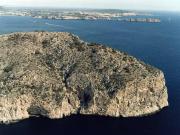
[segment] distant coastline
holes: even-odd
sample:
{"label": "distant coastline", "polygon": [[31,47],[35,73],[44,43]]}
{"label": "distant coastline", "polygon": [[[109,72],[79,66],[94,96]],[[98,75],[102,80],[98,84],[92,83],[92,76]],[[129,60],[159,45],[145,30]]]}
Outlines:
{"label": "distant coastline", "polygon": [[130,16],[135,16],[138,14],[132,11],[114,10],[96,10],[78,9],[43,9],[25,8],[5,8],[1,7],[0,10],[0,16],[29,16],[35,18],[46,19],[65,20],[116,20],[121,17]]}
{"label": "distant coastline", "polygon": [[[135,22],[140,22],[157,23],[161,22],[161,20],[157,18],[148,18],[152,15],[149,14],[135,11],[121,10],[102,10],[104,9],[99,10],[93,9],[95,10],[85,9],[48,9],[40,8],[36,9],[32,8],[12,8],[0,7],[0,16],[28,16],[34,18],[42,19],[61,20],[114,20],[118,21]],[[131,17],[138,17],[143,15],[146,18],[128,18]],[[126,19],[121,19],[124,18]]]}
{"label": "distant coastline", "polygon": [[118,20],[118,18],[129,16],[136,16],[139,14],[133,11],[117,10],[99,10],[77,9],[45,9],[41,8],[43,9],[19,8],[5,8],[1,7],[0,10],[0,15],[15,16],[30,16],[34,18],[48,19],[65,20],[98,20],[102,19],[107,20]]}

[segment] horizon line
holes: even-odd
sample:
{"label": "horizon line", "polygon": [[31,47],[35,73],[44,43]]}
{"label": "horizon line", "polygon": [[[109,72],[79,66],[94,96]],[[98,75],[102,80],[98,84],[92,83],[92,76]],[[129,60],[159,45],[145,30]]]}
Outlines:
{"label": "horizon line", "polygon": [[155,12],[159,12],[157,11],[162,12],[180,12],[180,10],[173,10],[157,9],[138,9],[122,8],[107,8],[95,7],[97,8],[89,7],[84,7],[86,8],[80,7],[68,7],[70,6],[66,7],[50,6],[20,6],[10,5],[12,6],[8,5],[0,5],[0,7],[11,8],[42,8],[57,9],[82,9],[97,10],[121,10],[136,11],[144,11],[149,12],[147,11],[152,12],[150,11]]}

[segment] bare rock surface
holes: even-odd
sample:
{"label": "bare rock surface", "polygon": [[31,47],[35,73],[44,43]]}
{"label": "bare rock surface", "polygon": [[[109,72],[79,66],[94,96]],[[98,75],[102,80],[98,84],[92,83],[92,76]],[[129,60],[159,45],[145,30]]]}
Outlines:
{"label": "bare rock surface", "polygon": [[131,117],[148,115],[160,110],[164,107],[168,106],[168,97],[163,72],[156,68],[143,63],[135,58],[124,53],[98,44],[84,42],[77,37],[69,33],[31,32],[33,33],[16,33],[0,36],[0,122],[7,123],[27,118],[31,116],[45,116],[54,119],[60,118],[74,114],[87,114],[120,117]]}

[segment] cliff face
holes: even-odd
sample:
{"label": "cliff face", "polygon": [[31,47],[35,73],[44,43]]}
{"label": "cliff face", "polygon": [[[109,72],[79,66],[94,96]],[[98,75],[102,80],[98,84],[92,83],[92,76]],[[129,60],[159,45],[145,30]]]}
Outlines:
{"label": "cliff face", "polygon": [[141,116],[153,113],[168,105],[168,100],[167,89],[165,85],[165,80],[162,71],[151,66],[147,65],[133,57],[126,54],[101,45],[83,42],[77,37],[68,33],[58,33],[39,32],[35,33],[18,33],[0,36],[0,122],[10,122],[27,118],[34,115],[42,115],[51,118],[61,118],[73,114],[92,114],[119,117]]}

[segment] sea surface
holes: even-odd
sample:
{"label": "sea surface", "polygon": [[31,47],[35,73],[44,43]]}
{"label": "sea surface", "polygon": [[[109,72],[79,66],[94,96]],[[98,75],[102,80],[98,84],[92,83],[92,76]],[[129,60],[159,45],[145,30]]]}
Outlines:
{"label": "sea surface", "polygon": [[169,102],[170,106],[151,116],[136,118],[117,118],[94,116],[87,116],[75,115],[58,120],[51,120],[47,118],[33,118],[26,120],[24,120],[18,123],[7,125],[0,125],[0,135],[62,135],[66,134],[71,135],[71,134],[78,135],[98,135],[102,134],[115,135],[155,135],[180,135],[180,13],[172,12],[154,12],[153,15],[161,19],[162,23],[143,23],[141,22],[135,23],[116,21],[108,21],[102,20],[94,21],[82,20],[84,21],[72,20],[58,20],[36,19],[29,17],[5,16],[0,16],[0,34],[5,34],[13,32],[22,32],[39,30],[52,31],[63,31],[70,32],[77,35],[82,39],[89,42],[95,42],[102,43],[106,45],[128,53],[144,61],[161,69],[165,74],[169,97]]}

